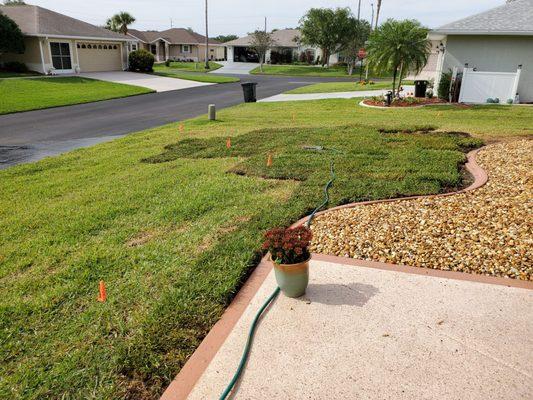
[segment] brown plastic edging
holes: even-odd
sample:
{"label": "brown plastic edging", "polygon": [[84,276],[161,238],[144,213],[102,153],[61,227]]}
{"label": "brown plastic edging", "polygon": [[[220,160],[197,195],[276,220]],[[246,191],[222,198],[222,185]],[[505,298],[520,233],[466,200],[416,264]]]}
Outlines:
{"label": "brown plastic edging", "polygon": [[[213,327],[162,395],[161,400],[185,400],[188,396],[226,339],[271,270],[272,266],[266,255],[254,270],[223,314],[221,318]],[[370,268],[450,279],[508,286],[533,290],[533,282],[514,279],[459,272],[408,266],[319,254],[313,254],[313,259],[320,261]],[[351,203],[319,212],[315,215],[319,215],[336,210],[371,204],[426,198],[444,197],[463,193],[477,189],[485,185],[488,180],[488,174],[476,163],[476,155],[482,148],[468,152],[465,168],[474,177],[474,182],[466,188],[458,191],[440,194],[404,197],[400,198]],[[306,216],[290,226],[295,227],[301,225],[307,220]]]}

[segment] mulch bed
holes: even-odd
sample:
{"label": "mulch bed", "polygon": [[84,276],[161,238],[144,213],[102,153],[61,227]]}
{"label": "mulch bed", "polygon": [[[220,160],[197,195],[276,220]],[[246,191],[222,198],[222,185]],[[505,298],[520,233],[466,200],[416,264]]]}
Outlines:
{"label": "mulch bed", "polygon": [[[439,104],[448,103],[442,99],[436,98],[409,98],[412,100],[407,100],[403,99],[399,100],[395,100],[390,107],[415,107],[425,105]],[[387,105],[381,100],[366,99],[362,102],[367,105],[383,107]]]}

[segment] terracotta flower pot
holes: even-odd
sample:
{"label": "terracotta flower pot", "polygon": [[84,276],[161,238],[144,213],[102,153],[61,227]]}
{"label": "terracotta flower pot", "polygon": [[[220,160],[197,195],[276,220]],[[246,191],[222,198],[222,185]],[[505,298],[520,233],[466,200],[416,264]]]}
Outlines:
{"label": "terracotta flower pot", "polygon": [[276,280],[278,285],[283,293],[288,297],[294,298],[302,296],[305,292],[309,281],[309,262],[311,258],[307,259],[309,260],[294,264],[280,264],[273,262]]}

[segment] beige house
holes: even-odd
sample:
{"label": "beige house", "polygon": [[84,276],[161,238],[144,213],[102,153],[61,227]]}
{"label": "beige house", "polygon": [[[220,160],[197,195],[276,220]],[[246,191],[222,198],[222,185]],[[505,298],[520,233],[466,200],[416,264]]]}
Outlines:
{"label": "beige house", "polygon": [[[205,61],[205,37],[195,32],[181,28],[172,28],[164,31],[141,31],[133,29],[128,30],[128,34],[133,41],[130,46],[130,50],[136,50],[142,48],[154,54],[157,62],[169,60],[193,61],[197,62]],[[225,60],[225,45],[215,40],[209,39],[209,60]]]}
{"label": "beige house", "polygon": [[52,11],[38,6],[28,5],[16,5],[12,6],[0,6],[0,11],[16,22],[25,36],[25,50],[23,54],[4,53],[0,57],[0,63],[8,61],[17,61],[25,63],[30,70],[36,71],[44,74],[124,70],[128,68],[127,60],[129,44],[131,38]]}

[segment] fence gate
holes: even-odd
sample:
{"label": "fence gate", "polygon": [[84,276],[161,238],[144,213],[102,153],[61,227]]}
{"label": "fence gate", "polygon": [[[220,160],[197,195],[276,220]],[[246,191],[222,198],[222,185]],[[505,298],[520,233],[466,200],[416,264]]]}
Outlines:
{"label": "fence gate", "polygon": [[463,73],[459,102],[470,103],[486,103],[487,98],[499,98],[501,103],[505,103],[511,98],[514,103],[520,77],[521,67],[515,72],[499,72],[477,71],[471,68],[464,68]]}

